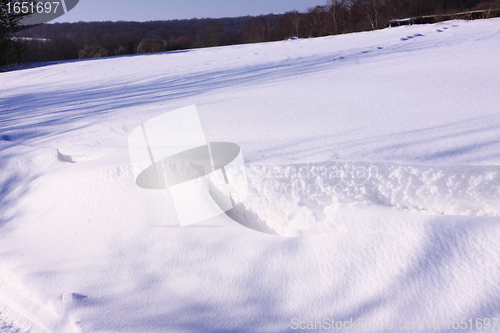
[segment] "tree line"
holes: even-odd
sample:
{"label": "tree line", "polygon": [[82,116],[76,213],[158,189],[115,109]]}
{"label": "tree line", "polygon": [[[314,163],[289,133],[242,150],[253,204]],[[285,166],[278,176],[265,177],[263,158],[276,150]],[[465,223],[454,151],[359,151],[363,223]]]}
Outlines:
{"label": "tree line", "polygon": [[[197,47],[208,47],[283,40],[292,37],[306,38],[371,30],[383,28],[386,21],[393,19],[454,12],[468,10],[500,8],[500,0],[329,0],[325,5],[310,8],[304,12],[292,11],[277,15],[248,16],[235,18],[178,20],[141,22],[87,22],[44,24],[17,33],[0,31],[0,65],[24,62],[41,62],[102,57],[133,54],[161,52],[187,49]],[[0,29],[2,25],[4,18],[0,18]]]}

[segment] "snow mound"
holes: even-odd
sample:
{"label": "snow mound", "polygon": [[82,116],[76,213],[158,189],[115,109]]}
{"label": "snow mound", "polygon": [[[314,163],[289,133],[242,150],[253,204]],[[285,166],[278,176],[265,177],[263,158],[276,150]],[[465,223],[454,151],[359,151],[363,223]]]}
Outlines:
{"label": "snow mound", "polygon": [[404,165],[393,163],[347,162],[320,162],[279,166],[253,165],[248,168],[250,194],[243,204],[234,209],[228,216],[247,226],[265,232],[282,235],[294,235],[306,233],[328,233],[344,230],[346,226],[340,226],[338,219],[339,209],[350,209],[353,214],[362,207],[379,206],[415,213],[447,215],[500,216],[500,166],[442,166]]}
{"label": "snow mound", "polygon": [[72,163],[77,163],[87,161],[93,159],[86,155],[67,155],[62,153],[58,150],[57,149],[57,154],[58,160],[65,162]]}
{"label": "snow mound", "polygon": [[81,294],[75,293],[64,293],[61,297],[63,302],[66,303],[71,303],[76,302],[80,300],[83,300],[87,298],[87,296]]}

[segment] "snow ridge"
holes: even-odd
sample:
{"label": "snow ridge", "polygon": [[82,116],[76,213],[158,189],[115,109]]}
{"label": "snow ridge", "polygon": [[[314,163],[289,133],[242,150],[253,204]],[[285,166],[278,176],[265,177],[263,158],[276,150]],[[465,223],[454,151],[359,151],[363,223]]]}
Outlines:
{"label": "snow ridge", "polygon": [[393,163],[347,162],[330,162],[292,164],[283,166],[251,165],[248,169],[249,184],[251,195],[230,216],[242,223],[261,231],[283,235],[294,235],[299,231],[313,233],[327,233],[337,231],[335,217],[337,207],[348,204],[360,204],[364,206],[381,206],[416,213],[449,215],[490,216],[500,216],[500,166],[442,166],[404,165]]}

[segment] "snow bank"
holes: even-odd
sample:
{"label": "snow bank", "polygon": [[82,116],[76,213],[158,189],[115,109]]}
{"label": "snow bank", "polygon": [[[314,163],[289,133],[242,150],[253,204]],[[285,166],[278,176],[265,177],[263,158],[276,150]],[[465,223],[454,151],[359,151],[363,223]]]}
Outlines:
{"label": "snow bank", "polygon": [[500,166],[448,166],[401,165],[391,163],[347,162],[325,162],[287,165],[269,165],[265,166],[253,165],[248,170],[251,195],[230,216],[243,224],[259,230],[282,235],[294,235],[308,233],[326,233],[350,230],[337,219],[337,212],[339,208],[350,205],[358,208],[362,205],[368,207],[380,205],[408,212],[447,215],[500,216]]}

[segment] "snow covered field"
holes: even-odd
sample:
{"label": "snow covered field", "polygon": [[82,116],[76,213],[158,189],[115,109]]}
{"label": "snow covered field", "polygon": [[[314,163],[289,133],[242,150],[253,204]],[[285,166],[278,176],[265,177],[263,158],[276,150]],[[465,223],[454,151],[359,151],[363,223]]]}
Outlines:
{"label": "snow covered field", "polygon": [[[389,323],[397,330],[451,333],[454,318],[465,318],[467,327],[458,331],[473,331],[478,319],[489,332],[500,331],[500,285],[500,19],[409,26],[340,36],[194,50],[173,53],[86,60],[0,74],[0,332],[294,332],[315,324],[318,331],[329,331],[328,326],[340,322],[354,332],[388,331]],[[237,143],[241,148],[248,172],[250,195],[237,210],[189,228],[180,228],[169,191],[140,189],[134,182],[127,141],[132,130],[153,117],[196,103],[207,140]]]}

